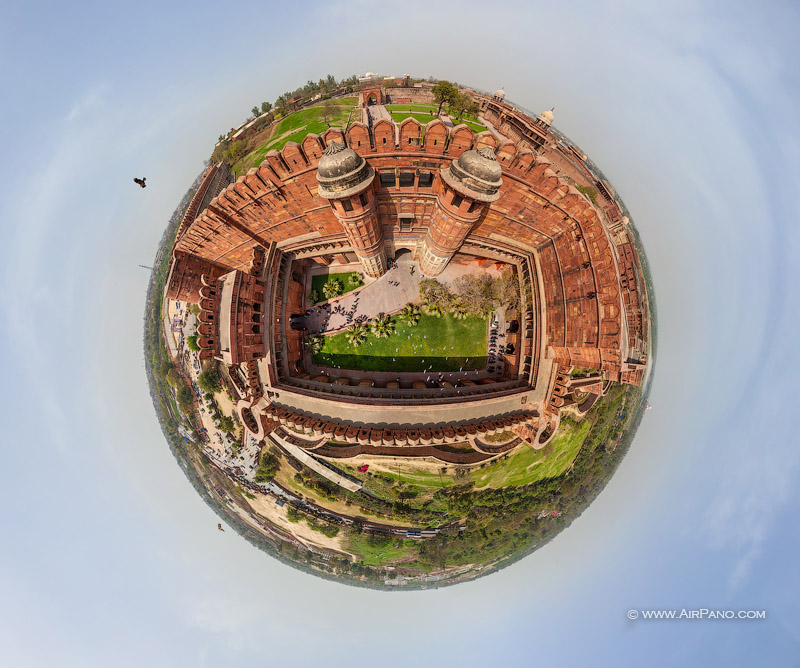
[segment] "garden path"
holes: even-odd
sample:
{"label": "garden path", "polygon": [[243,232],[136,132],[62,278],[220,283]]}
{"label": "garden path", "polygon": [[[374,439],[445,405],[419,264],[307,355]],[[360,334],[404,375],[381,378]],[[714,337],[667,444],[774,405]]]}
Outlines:
{"label": "garden path", "polygon": [[[384,275],[361,288],[345,295],[330,305],[330,311],[316,306],[308,319],[309,330],[315,333],[333,334],[345,329],[354,322],[360,319],[367,321],[381,313],[392,314],[403,308],[407,303],[418,301],[419,293],[419,282],[424,278],[415,262],[402,255],[392,269],[388,270]],[[489,272],[498,273],[494,266],[487,268],[480,268],[474,263],[463,264],[452,261],[437,279],[442,283],[449,283],[464,275]],[[331,274],[339,271],[339,267],[331,267]]]}

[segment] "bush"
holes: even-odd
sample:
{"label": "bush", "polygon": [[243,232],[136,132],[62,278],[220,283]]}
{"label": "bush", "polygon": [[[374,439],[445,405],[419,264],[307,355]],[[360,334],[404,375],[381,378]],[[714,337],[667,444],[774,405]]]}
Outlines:
{"label": "bush", "polygon": [[313,289],[309,292],[308,297],[308,301],[312,304],[314,304],[320,301],[319,296],[319,295],[316,289]]}
{"label": "bush", "polygon": [[198,338],[197,334],[187,337],[187,347],[191,350],[196,352],[200,350],[200,347],[197,342]]}

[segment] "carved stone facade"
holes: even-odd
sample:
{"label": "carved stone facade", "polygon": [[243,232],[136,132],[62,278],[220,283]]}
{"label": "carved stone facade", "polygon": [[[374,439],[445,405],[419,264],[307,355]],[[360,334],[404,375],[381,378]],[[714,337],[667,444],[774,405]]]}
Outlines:
{"label": "carved stone facade", "polygon": [[[292,263],[313,262],[325,265],[358,259],[368,277],[380,277],[399,249],[410,249],[423,274],[436,277],[457,253],[515,265],[523,287],[523,312],[518,354],[503,386],[436,387],[436,399],[419,398],[433,406],[506,393],[541,417],[524,427],[527,439],[535,421],[538,439],[553,437],[560,409],[569,404],[564,382],[555,382],[574,366],[602,371],[604,380],[640,384],[647,364],[648,306],[641,265],[626,222],[610,187],[601,183],[574,146],[551,134],[552,110],[532,119],[497,96],[480,99],[485,119],[499,132],[474,133],[466,124],[450,128],[437,119],[423,127],[411,117],[398,125],[381,119],[370,128],[359,122],[349,124],[346,134],[334,128],[267,154],[262,164],[222,190],[181,229],[175,244],[167,297],[200,303],[203,355],[235,364],[266,358],[261,376],[266,394],[279,389],[284,402],[283,374],[298,375],[302,335],[288,328],[285,318],[304,309],[303,285],[291,273]],[[328,381],[296,380],[293,391],[317,396],[330,391],[350,402],[391,401],[391,388],[339,387]],[[214,320],[214,313],[231,313],[235,331]],[[575,186],[597,189],[596,205]],[[535,389],[541,399],[534,406],[526,393]],[[410,392],[397,395],[411,405],[415,400]],[[226,348],[222,331],[230,331]]]}

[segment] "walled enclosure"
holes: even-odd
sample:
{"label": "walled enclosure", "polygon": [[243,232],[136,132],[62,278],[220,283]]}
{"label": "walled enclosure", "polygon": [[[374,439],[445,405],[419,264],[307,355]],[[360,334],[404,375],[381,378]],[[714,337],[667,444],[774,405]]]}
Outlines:
{"label": "walled enclosure", "polygon": [[[576,147],[551,133],[552,111],[532,119],[498,97],[477,96],[488,131],[477,134],[463,124],[450,129],[439,119],[422,126],[411,117],[399,124],[379,119],[372,128],[354,122],[343,132],[332,129],[267,154],[263,163],[201,205],[191,204],[178,233],[167,291],[168,298],[201,303],[202,356],[230,364],[244,425],[255,435],[298,419],[315,445],[332,440],[380,454],[411,454],[409,447],[452,443],[456,427],[479,454],[493,456],[478,436],[505,427],[539,447],[555,434],[561,409],[587,394],[600,395],[610,382],[641,383],[647,362],[648,308],[641,268],[631,233],[610,185],[593,173]],[[304,294],[291,270],[307,260],[326,265],[357,258],[368,277],[380,276],[399,249],[409,249],[425,275],[438,276],[457,252],[514,266],[522,286],[521,354],[500,384],[432,389],[415,392],[378,388],[335,388],[332,380],[302,379],[296,365],[302,354],[301,336],[287,327],[288,315],[303,307]],[[568,372],[575,366],[595,370],[579,390]],[[206,196],[221,167],[213,166],[200,188]],[[220,341],[221,324],[212,324],[224,311],[229,333]],[[575,186],[592,187],[598,194],[595,204]],[[424,412],[407,408],[424,404]]]}

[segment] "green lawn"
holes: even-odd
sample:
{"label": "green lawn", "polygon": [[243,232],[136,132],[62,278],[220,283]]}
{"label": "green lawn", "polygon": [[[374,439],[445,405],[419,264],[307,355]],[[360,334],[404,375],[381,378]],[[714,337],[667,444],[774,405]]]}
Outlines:
{"label": "green lawn", "polygon": [[371,371],[404,371],[408,372],[431,371],[457,371],[461,368],[468,369],[483,369],[486,365],[487,339],[486,322],[484,318],[470,317],[459,321],[448,314],[438,318],[424,314],[416,327],[395,316],[396,332],[388,337],[381,339],[369,334],[366,342],[357,348],[348,343],[345,333],[327,336],[322,350],[314,356],[314,363],[319,366],[338,366],[342,368]]}
{"label": "green lawn", "polygon": [[[393,120],[398,124],[409,117],[413,117],[423,125],[425,125],[436,117],[435,115],[415,112],[411,111],[393,111],[391,113]],[[487,128],[483,125],[477,122],[465,119],[460,122],[470,127],[475,133],[484,132]],[[456,118],[451,117],[455,125],[459,124]]]}
{"label": "green lawn", "polygon": [[[366,488],[392,501],[394,497],[390,489],[398,481],[408,485],[412,485],[426,489],[436,489],[453,486],[454,482],[450,474],[442,475],[437,472],[424,469],[417,468],[410,462],[402,459],[391,466],[389,471],[376,472],[372,474],[358,472],[357,467],[344,464],[339,464],[347,473],[363,481]],[[391,478],[392,482],[388,483],[383,476]]]}
{"label": "green lawn", "polygon": [[393,120],[397,125],[407,118],[412,117],[422,124],[423,126],[436,118],[436,116],[431,114],[410,112],[398,112],[392,111],[391,114]]}
{"label": "green lawn", "polygon": [[[280,150],[290,141],[300,143],[305,136],[310,133],[323,134],[328,128],[328,124],[322,119],[320,107],[317,105],[291,113],[279,120],[270,141],[257,147],[234,164],[233,169],[238,176],[245,173],[250,169],[260,165],[269,150]],[[339,108],[339,113],[329,118],[331,127],[343,128],[355,103],[348,102],[355,98],[341,98],[334,101]]]}
{"label": "green lawn", "polygon": [[593,421],[588,418],[577,424],[563,418],[552,442],[541,450],[535,450],[525,445],[506,459],[500,459],[484,468],[478,469],[471,473],[471,479],[475,482],[476,488],[489,487],[496,488],[529,484],[540,480],[559,476],[568,469],[577,455],[584,440],[592,427]]}
{"label": "green lawn", "polygon": [[[488,129],[484,125],[464,119],[461,122],[469,127],[476,133],[482,132]],[[458,125],[457,119],[453,119],[453,122]]]}
{"label": "green lawn", "polygon": [[[321,274],[312,276],[312,289],[317,291],[319,297],[319,301],[326,301],[323,292],[323,287],[325,283],[332,279],[337,279],[341,281],[343,285],[343,290],[342,295],[364,286],[357,272],[343,272],[345,273]],[[358,278],[358,283],[354,282],[354,278]]]}
{"label": "green lawn", "polygon": [[360,555],[366,565],[376,565],[392,561],[416,553],[419,542],[409,539],[388,539],[388,544],[374,544],[383,542],[380,537],[372,537],[368,534],[350,535],[344,544],[346,550]]}
{"label": "green lawn", "polygon": [[390,104],[385,106],[391,113],[404,111],[425,112],[436,112],[438,108],[438,105],[425,104],[421,103],[412,103],[408,104]]}

